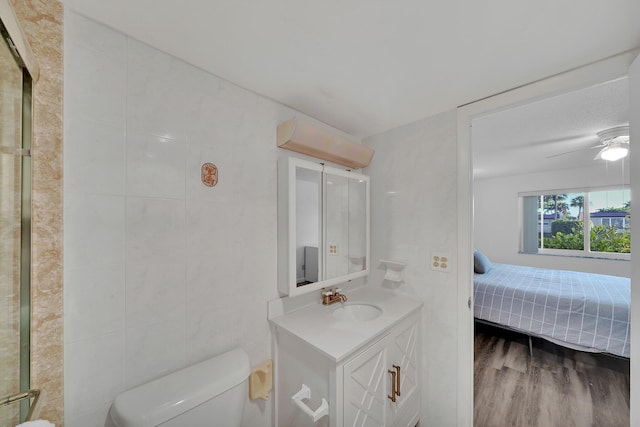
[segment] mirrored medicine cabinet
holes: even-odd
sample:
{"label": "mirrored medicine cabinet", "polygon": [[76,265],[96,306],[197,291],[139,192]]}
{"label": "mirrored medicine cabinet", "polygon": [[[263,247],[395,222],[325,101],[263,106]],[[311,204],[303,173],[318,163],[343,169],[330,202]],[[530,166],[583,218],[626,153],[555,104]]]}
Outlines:
{"label": "mirrored medicine cabinet", "polygon": [[278,193],[278,285],[281,293],[291,296],[299,295],[366,276],[369,270],[369,182],[369,177],[358,173],[347,171],[292,157],[279,160]]}

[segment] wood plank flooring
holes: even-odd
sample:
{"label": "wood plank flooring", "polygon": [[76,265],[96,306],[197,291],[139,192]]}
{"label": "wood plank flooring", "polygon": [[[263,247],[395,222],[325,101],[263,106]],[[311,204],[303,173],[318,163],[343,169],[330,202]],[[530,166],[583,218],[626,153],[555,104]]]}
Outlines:
{"label": "wood plank flooring", "polygon": [[629,405],[630,373],[629,360],[614,357],[571,350],[538,338],[533,338],[533,357],[529,357],[528,336],[477,323],[474,345],[474,427],[588,427],[629,427]]}

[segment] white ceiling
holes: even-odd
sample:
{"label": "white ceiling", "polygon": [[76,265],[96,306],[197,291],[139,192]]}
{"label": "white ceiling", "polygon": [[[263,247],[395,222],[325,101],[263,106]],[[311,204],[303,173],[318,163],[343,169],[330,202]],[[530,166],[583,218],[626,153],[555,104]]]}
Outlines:
{"label": "white ceiling", "polygon": [[524,1],[502,0],[331,0],[63,0],[66,6],[241,86],[285,104],[357,137],[372,135],[440,112],[483,97],[640,46],[640,0],[586,0],[582,1],[534,0]]}
{"label": "white ceiling", "polygon": [[603,130],[629,124],[629,90],[627,77],[576,91],[544,99],[475,119],[472,123],[472,138],[474,173],[476,179],[563,169],[570,169],[593,166],[595,161],[604,164],[604,160],[593,160],[601,149],[593,148],[601,143],[596,134]]}

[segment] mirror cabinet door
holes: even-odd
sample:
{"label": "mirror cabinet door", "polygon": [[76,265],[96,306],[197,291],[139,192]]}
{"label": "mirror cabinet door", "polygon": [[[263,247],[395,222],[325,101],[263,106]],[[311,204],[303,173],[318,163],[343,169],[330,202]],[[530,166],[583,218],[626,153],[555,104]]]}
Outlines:
{"label": "mirror cabinet door", "polygon": [[329,167],[295,158],[288,158],[281,162],[279,169],[278,227],[279,288],[282,293],[294,296],[362,277],[368,273],[369,230],[369,178],[364,175]]}
{"label": "mirror cabinet door", "polygon": [[359,178],[350,178],[348,181],[349,192],[348,221],[348,240],[349,244],[348,261],[348,273],[354,273],[366,270],[368,262],[367,258],[368,238],[367,232],[368,228],[367,201],[368,194],[367,187],[367,181]]}
{"label": "mirror cabinet door", "polygon": [[295,231],[296,241],[296,287],[302,286],[319,281],[321,261],[320,240],[322,224],[321,219],[322,215],[321,172],[300,167],[296,167],[295,188],[295,215],[296,227]]}
{"label": "mirror cabinet door", "polygon": [[324,234],[323,238],[324,242],[323,248],[325,258],[323,279],[330,279],[347,275],[349,271],[349,178],[343,176],[335,175],[326,172],[323,174],[324,186]]}

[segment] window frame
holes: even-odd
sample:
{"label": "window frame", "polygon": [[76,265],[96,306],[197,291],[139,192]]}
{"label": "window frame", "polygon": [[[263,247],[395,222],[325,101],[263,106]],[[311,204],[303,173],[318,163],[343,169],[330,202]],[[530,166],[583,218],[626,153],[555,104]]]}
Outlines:
{"label": "window frame", "polygon": [[[625,260],[631,260],[631,253],[611,252],[599,252],[591,250],[590,234],[591,226],[590,214],[593,213],[588,209],[590,193],[608,191],[630,190],[630,185],[624,184],[622,185],[595,187],[588,187],[519,192],[518,194],[519,208],[519,227],[520,231],[519,236],[520,241],[519,246],[519,253],[525,254],[536,255],[566,256],[572,257],[602,259]],[[556,194],[569,194],[572,193],[582,193],[584,198],[583,216],[583,226],[584,250],[567,249],[537,248],[537,253],[526,252],[524,246],[524,198],[533,196],[540,197]],[[544,216],[541,222],[542,229],[544,229]],[[538,229],[536,234],[540,235],[540,229]]]}

